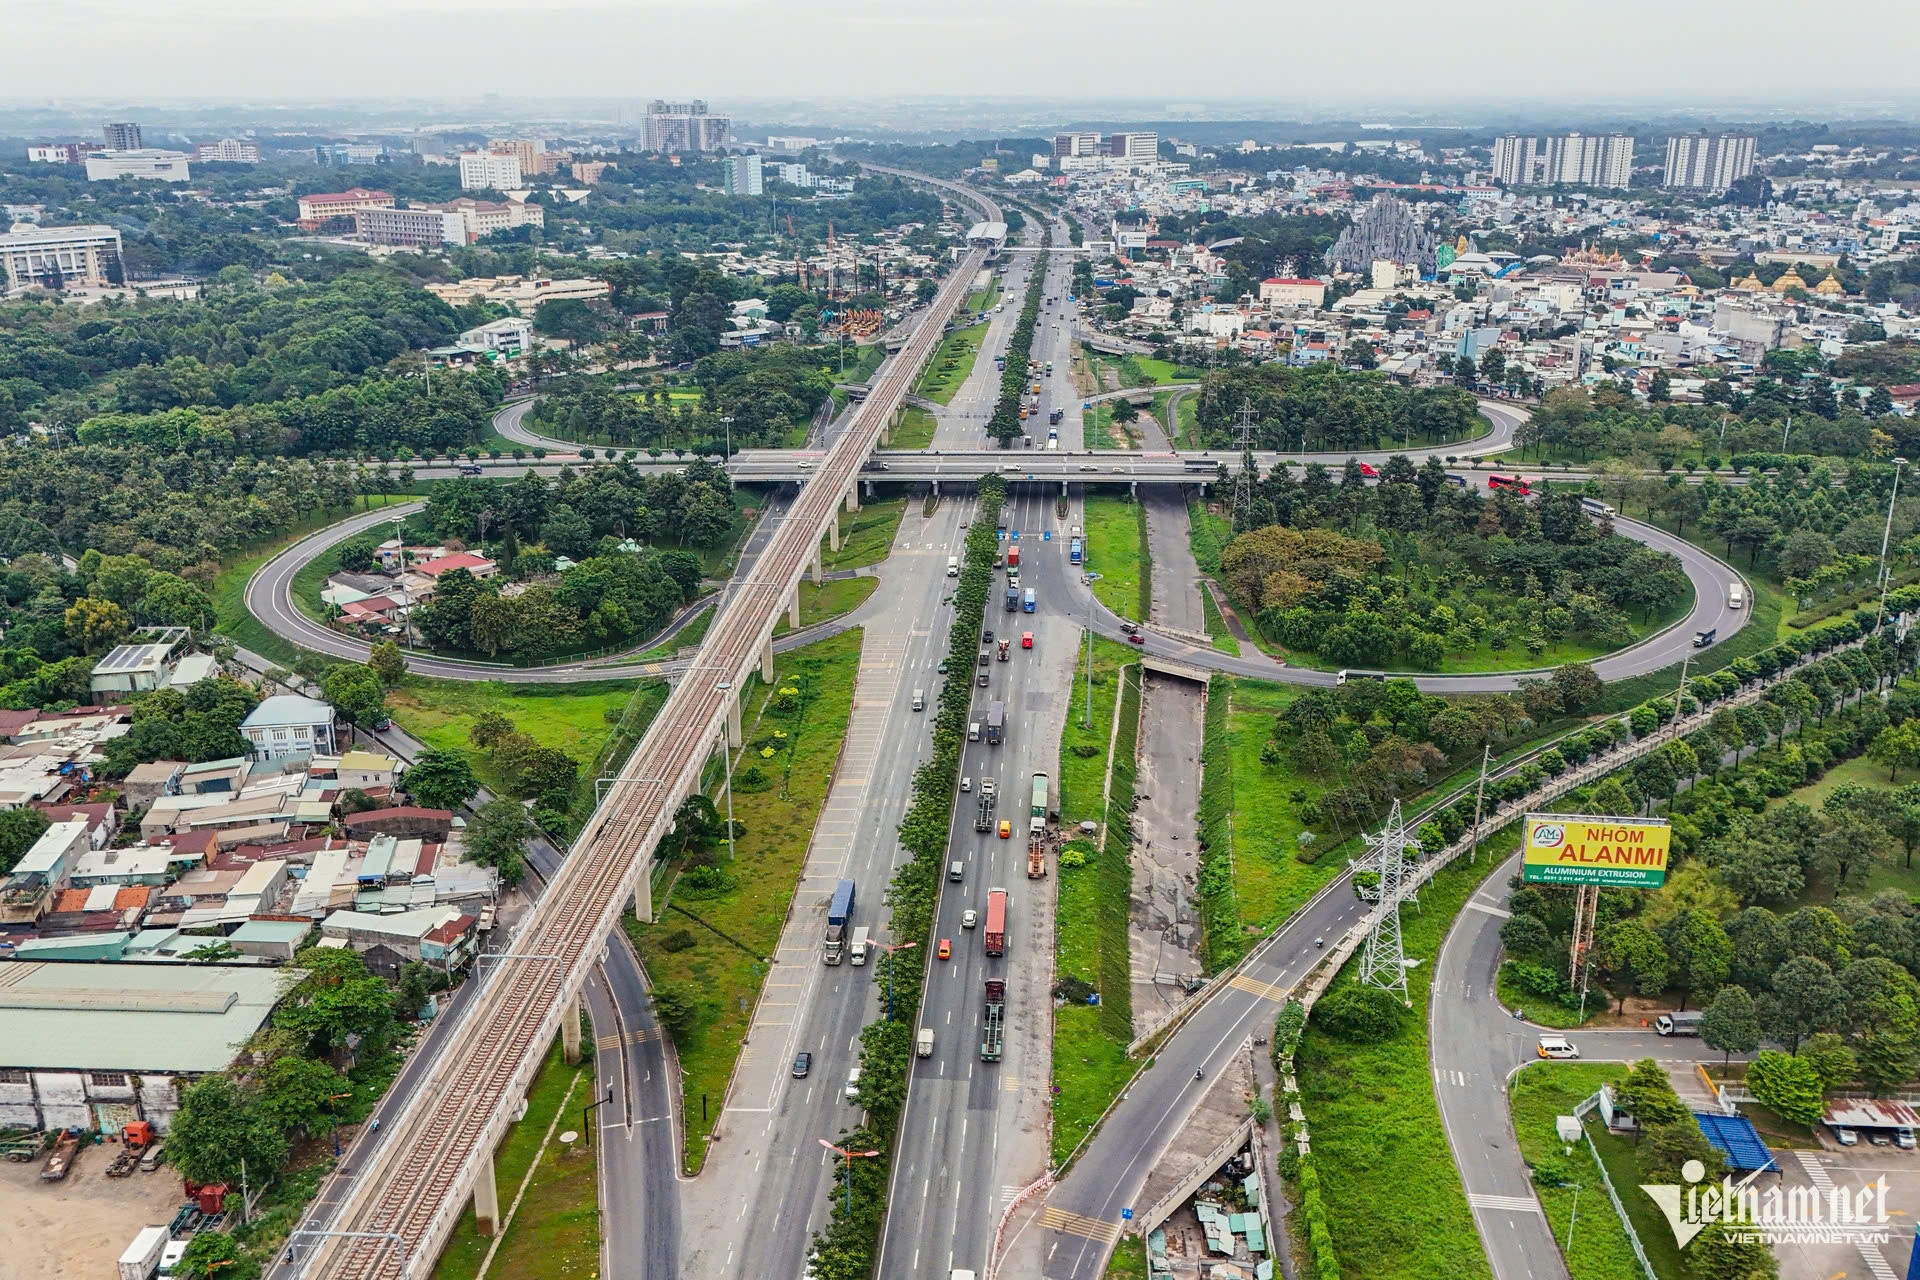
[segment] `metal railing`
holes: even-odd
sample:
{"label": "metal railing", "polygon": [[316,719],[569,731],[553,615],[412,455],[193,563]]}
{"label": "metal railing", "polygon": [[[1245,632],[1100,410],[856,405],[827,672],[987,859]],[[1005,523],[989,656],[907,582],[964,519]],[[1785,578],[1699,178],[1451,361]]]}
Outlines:
{"label": "metal railing", "polygon": [[1575,1106],[1574,1115],[1580,1121],[1586,1148],[1598,1172],[1610,1202],[1628,1239],[1645,1280],[1658,1280],[1635,1228],[1614,1185],[1586,1124],[1586,1116],[1599,1106],[1600,1097],[1597,1093]]}

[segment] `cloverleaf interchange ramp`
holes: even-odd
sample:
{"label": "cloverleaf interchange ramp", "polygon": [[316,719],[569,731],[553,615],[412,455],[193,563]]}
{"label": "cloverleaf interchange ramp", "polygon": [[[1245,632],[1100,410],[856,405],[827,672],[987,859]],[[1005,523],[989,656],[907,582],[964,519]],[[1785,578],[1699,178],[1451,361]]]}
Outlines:
{"label": "cloverleaf interchange ramp", "polygon": [[328,1234],[302,1260],[301,1275],[356,1280],[424,1275],[457,1221],[469,1192],[481,1217],[497,1219],[491,1155],[555,1032],[577,1032],[577,1002],[593,963],[630,897],[649,915],[647,867],[681,800],[696,786],[704,763],[722,731],[738,739],[738,682],[758,656],[763,673],[771,664],[771,633],[882,431],[890,424],[986,257],[977,247],[956,266],[900,359],[893,362],[839,440],[827,451],[753,569],[720,608],[696,662],[681,680],[505,954],[488,965],[477,993],[434,1069],[394,1121],[376,1162],[360,1172]]}

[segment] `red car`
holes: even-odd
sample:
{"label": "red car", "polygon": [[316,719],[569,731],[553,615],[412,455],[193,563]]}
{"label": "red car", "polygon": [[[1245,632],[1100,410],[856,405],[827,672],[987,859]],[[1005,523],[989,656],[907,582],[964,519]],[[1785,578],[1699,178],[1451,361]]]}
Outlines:
{"label": "red car", "polygon": [[1128,643],[1136,645],[1144,645],[1144,636],[1137,631],[1128,634],[1126,638]]}
{"label": "red car", "polygon": [[951,947],[950,940],[944,938],[939,941],[938,952],[938,958],[943,961],[951,958]]}
{"label": "red car", "polygon": [[1034,633],[1030,631],[1026,631],[1022,633],[1021,642],[1022,649],[1032,649],[1034,646]]}
{"label": "red car", "polygon": [[1370,464],[1363,462],[1359,464],[1359,468],[1363,476],[1367,478],[1377,478],[1378,472],[1376,468]]}

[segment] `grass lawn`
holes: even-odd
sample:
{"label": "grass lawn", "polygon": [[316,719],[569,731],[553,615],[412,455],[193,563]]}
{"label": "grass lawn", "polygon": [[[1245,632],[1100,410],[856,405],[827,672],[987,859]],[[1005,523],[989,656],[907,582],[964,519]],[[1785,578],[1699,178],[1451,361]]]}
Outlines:
{"label": "grass lawn", "polygon": [[1073,1149],[1142,1065],[1126,1056],[1126,1046],[1102,1034],[1098,1029],[1099,1011],[1083,1005],[1069,1005],[1056,1010],[1054,1027],[1053,1084],[1058,1091],[1053,1100],[1052,1160],[1056,1165]]}
{"label": "grass lawn", "polygon": [[[580,1141],[565,1146],[558,1141],[559,1132],[580,1130],[580,1109],[593,1099],[595,1075],[590,1051],[580,1067],[566,1067],[557,1037],[528,1091],[526,1114],[508,1130],[493,1159],[501,1213],[514,1213],[489,1267],[489,1274],[543,1280],[592,1275],[597,1271],[600,1240],[595,1149]],[[433,1280],[466,1280],[477,1275],[495,1239],[477,1234],[470,1200],[432,1272]],[[534,1174],[517,1209],[509,1210],[530,1168]]]}
{"label": "grass lawn", "polygon": [[[1518,835],[1504,833],[1485,843],[1499,851],[1471,863],[1455,863],[1421,888],[1419,909],[1403,912],[1403,941],[1408,958],[1423,961],[1407,970],[1412,1006],[1394,1037],[1378,1043],[1358,1044],[1336,1040],[1311,1021],[1295,1059],[1334,1246],[1346,1274],[1376,1280],[1488,1280],[1491,1276],[1440,1120],[1430,1070],[1427,1014],[1434,959],[1445,932],[1473,890],[1515,844]],[[1334,990],[1358,980],[1356,962],[1336,979]]]}
{"label": "grass lawn", "polygon": [[1148,1262],[1143,1241],[1123,1237],[1117,1244],[1104,1274],[1106,1280],[1148,1280]]}
{"label": "grass lawn", "polygon": [[[817,587],[804,579],[798,588],[801,627],[807,626],[846,614],[865,602],[880,584],[878,577],[857,577],[855,578],[825,580]],[[784,611],[772,634],[778,637],[792,630]]]}
{"label": "grass lawn", "polygon": [[928,409],[911,405],[904,408],[900,423],[891,430],[887,447],[891,449],[922,451],[931,448],[937,424],[934,416]]}
{"label": "grass lawn", "polygon": [[950,403],[960,387],[971,373],[988,325],[981,323],[948,334],[931,359],[916,388],[916,393],[943,405]]}
{"label": "grass lawn", "polygon": [[[1572,1114],[1576,1105],[1594,1094],[1602,1083],[1615,1084],[1626,1076],[1626,1068],[1617,1064],[1548,1062],[1531,1064],[1511,1080],[1509,1099],[1510,1114],[1522,1156],[1531,1164],[1546,1158],[1565,1159],[1573,1181],[1582,1185],[1580,1200],[1584,1210],[1573,1224],[1575,1192],[1573,1187],[1534,1187],[1564,1254],[1570,1225],[1574,1225],[1572,1253],[1566,1260],[1572,1280],[1641,1280],[1641,1272],[1624,1228],[1606,1201],[1590,1157],[1582,1148],[1566,1158],[1555,1130],[1556,1116]],[[1621,1193],[1638,1196],[1636,1183]]]}
{"label": "grass lawn", "polygon": [[[1073,699],[1062,735],[1056,803],[1063,828],[1070,828],[1085,820],[1099,821],[1103,816],[1102,801],[1120,669],[1134,658],[1128,646],[1095,636],[1093,647],[1092,730],[1083,728],[1087,682],[1085,633],[1081,631],[1073,685]],[[1083,756],[1075,748],[1091,748],[1091,754]]]}
{"label": "grass lawn", "polygon": [[[1912,781],[1920,781],[1920,776],[1909,770],[1907,779],[1890,780],[1888,769],[1861,756],[1834,765],[1819,780],[1796,789],[1782,800],[1799,801],[1818,812],[1829,794],[1842,786],[1851,785],[1883,790],[1893,790]],[[1907,868],[1905,856],[1896,845],[1891,858],[1870,868],[1864,884],[1849,892],[1870,896],[1885,889],[1894,889],[1906,894],[1920,893],[1920,867]],[[1825,884],[1809,884],[1800,901],[1808,905],[1830,905],[1830,892]]]}
{"label": "grass lawn", "polygon": [[1232,535],[1231,521],[1224,515],[1210,510],[1208,505],[1199,501],[1189,501],[1190,530],[1190,546],[1199,567],[1203,573],[1215,574],[1219,572],[1221,554]]}
{"label": "grass lawn", "polygon": [[1123,617],[1139,620],[1148,617],[1149,575],[1143,562],[1144,508],[1123,496],[1104,493],[1089,493],[1085,500],[1086,540],[1084,571],[1097,572],[1102,576],[1090,585],[1099,601]]}
{"label": "grass lawn", "polygon": [[631,680],[544,685],[442,680],[411,676],[388,694],[387,705],[395,724],[430,747],[461,752],[469,759],[480,782],[497,791],[501,782],[484,752],[472,745],[467,736],[474,718],[484,711],[500,711],[543,746],[560,748],[584,765],[594,760],[638,689],[646,689],[653,706],[641,708],[643,726],[665,701],[667,687],[655,681],[637,687]]}
{"label": "grass lawn", "polygon": [[660,660],[670,657],[683,648],[699,645],[713,621],[715,606],[709,606],[702,611],[668,643],[640,652],[633,657],[642,661]]}
{"label": "grass lawn", "polygon": [[1129,447],[1125,440],[1116,438],[1116,432],[1120,430],[1111,421],[1112,402],[1103,401],[1095,404],[1092,410],[1081,410],[1084,438],[1088,449],[1116,449]]}
{"label": "grass lawn", "polygon": [[[1607,1132],[1595,1117],[1587,1126],[1604,1165],[1624,1205],[1656,1275],[1663,1280],[1690,1280],[1696,1274],[1687,1264],[1669,1226],[1651,1198],[1638,1191],[1641,1176],[1632,1139]],[[1591,1162],[1583,1162],[1579,1167],[1589,1170]],[[1609,1207],[1606,1211],[1615,1222]]]}
{"label": "grass lawn", "polygon": [[1203,583],[1200,592],[1202,603],[1204,625],[1212,640],[1212,646],[1216,651],[1235,656],[1240,656],[1241,646],[1230,630],[1216,603],[1211,591]]}
{"label": "grass lawn", "polygon": [[866,503],[858,513],[841,515],[841,543],[839,551],[822,549],[822,565],[827,571],[857,568],[879,563],[888,556],[906,506],[906,498]]}
{"label": "grass lawn", "polygon": [[[863,633],[853,630],[776,657],[776,681],[771,687],[750,676],[743,715],[745,742],[735,761],[734,818],[745,829],[736,842],[735,862],[727,863],[724,843],[717,849],[729,881],[716,889],[698,889],[678,879],[661,897],[657,923],[641,924],[627,914],[624,921],[656,986],[671,986],[687,993],[697,1010],[693,1027],[677,1039],[687,1116],[686,1171],[697,1172],[704,1161],[710,1129],[697,1121],[705,1096],[708,1114],[716,1120],[767,968],[762,959],[775,951],[821,807],[827,795],[846,733]],[[766,708],[770,694],[785,686],[802,690],[788,715]],[[688,911],[711,928],[686,918]]]}
{"label": "grass lawn", "polygon": [[[236,553],[216,574],[211,592],[216,614],[217,630],[240,645],[283,665],[293,662],[297,648],[277,635],[247,612],[244,600],[246,582],[264,563],[296,541],[350,513],[327,511],[309,513],[287,535]],[[369,495],[355,511],[415,500],[411,495]]]}
{"label": "grass lawn", "polygon": [[1176,404],[1176,420],[1178,431],[1177,448],[1199,448],[1197,420],[1197,409],[1199,401],[1196,393],[1183,396]]}
{"label": "grass lawn", "polygon": [[1550,1028],[1569,1029],[1581,1026],[1608,1010],[1612,999],[1604,989],[1590,989],[1587,1001],[1585,1018],[1581,1016],[1578,1004],[1564,1004],[1554,1000],[1549,1000],[1525,991],[1511,980],[1508,967],[1504,962],[1497,973],[1496,992],[1499,1000],[1505,1007],[1522,1009],[1528,1020]]}

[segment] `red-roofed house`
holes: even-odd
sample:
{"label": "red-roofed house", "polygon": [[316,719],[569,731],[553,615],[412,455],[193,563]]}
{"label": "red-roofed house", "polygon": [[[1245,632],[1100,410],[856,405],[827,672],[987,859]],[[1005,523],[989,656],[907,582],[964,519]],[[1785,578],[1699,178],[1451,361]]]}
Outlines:
{"label": "red-roofed house", "polygon": [[1903,413],[1911,415],[1920,404],[1920,384],[1899,384],[1889,386],[1888,391],[1896,409]]}
{"label": "red-roofed house", "polygon": [[1324,301],[1326,285],[1324,281],[1308,278],[1275,278],[1264,279],[1260,286],[1260,301],[1269,306],[1299,306],[1320,307]]}
{"label": "red-roofed house", "polygon": [[455,569],[467,569],[475,578],[484,579],[497,575],[498,569],[494,562],[476,554],[462,551],[448,554],[413,567],[413,571],[436,581],[440,575]]}
{"label": "red-roofed house", "polygon": [[395,199],[390,193],[355,187],[343,192],[307,195],[298,199],[299,218],[296,225],[303,230],[317,230],[330,220],[338,218],[350,218],[356,211],[372,209],[391,209],[395,207]]}

